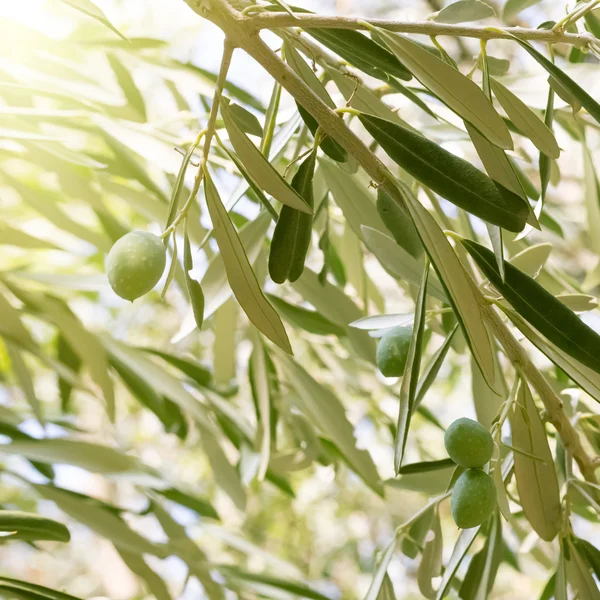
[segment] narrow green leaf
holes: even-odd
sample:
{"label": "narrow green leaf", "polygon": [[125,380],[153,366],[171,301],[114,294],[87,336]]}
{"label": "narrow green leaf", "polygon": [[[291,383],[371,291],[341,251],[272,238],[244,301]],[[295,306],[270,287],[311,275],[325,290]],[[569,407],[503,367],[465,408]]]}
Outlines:
{"label": "narrow green leaf", "polygon": [[7,337],[25,348],[35,348],[35,344],[29,332],[22,323],[20,313],[10,303],[2,293],[0,293],[0,334]]}
{"label": "narrow green leaf", "polygon": [[517,398],[517,402],[512,427],[512,440],[515,448],[541,458],[544,462],[533,459],[521,452],[515,452],[514,464],[517,487],[524,512],[532,527],[543,540],[551,541],[557,535],[561,524],[561,506],[558,483],[552,455],[549,447],[545,429],[526,382],[522,381]]}
{"label": "narrow green leaf", "polygon": [[165,230],[172,224],[176,217],[180,204],[180,199],[181,193],[184,187],[186,173],[194,153],[198,146],[198,144],[191,144],[188,148],[184,156],[173,187],[169,205],[169,209],[165,225]]}
{"label": "narrow green leaf", "polygon": [[396,549],[397,539],[395,536],[386,547],[382,553],[380,558],[370,586],[364,599],[365,600],[377,600],[378,596],[387,574],[387,570]]}
{"label": "narrow green leaf", "polygon": [[107,57],[108,61],[129,105],[137,112],[141,121],[145,122],[147,119],[146,105],[143,97],[131,74],[119,59],[115,53],[107,53]]}
{"label": "narrow green leaf", "polygon": [[[211,261],[201,281],[206,299],[205,318],[208,318],[232,296],[231,288],[228,283],[227,274],[223,256],[219,252]],[[269,216],[266,212],[260,214],[252,221],[245,224],[239,231],[239,239],[250,263],[253,264],[257,259],[270,224]]]}
{"label": "narrow green leaf", "polygon": [[15,440],[11,443],[0,447],[0,454],[19,454],[29,459],[51,464],[67,464],[80,467],[94,473],[109,474],[115,474],[138,471],[142,466],[136,458],[123,454],[117,450],[110,447],[77,440],[62,438],[47,439]]}
{"label": "narrow green leaf", "polygon": [[249,367],[251,374],[251,386],[254,397],[254,401],[258,408],[257,413],[260,419],[260,424],[262,432],[260,444],[260,461],[257,473],[257,480],[262,481],[266,474],[271,456],[271,415],[272,405],[265,349],[259,336],[255,335],[253,340],[254,344],[253,352],[251,356]]}
{"label": "narrow green leaf", "polygon": [[[345,292],[328,281],[320,283],[317,273],[306,267],[303,274],[293,285],[294,289],[321,314],[327,319],[338,325],[347,328],[350,323],[364,316],[362,312]],[[375,344],[367,333],[348,328],[347,332],[348,338],[357,355],[363,359],[373,364],[375,363]]]}
{"label": "narrow green leaf", "polygon": [[[296,73],[329,108],[335,109],[336,105],[331,98],[324,85],[294,47],[289,38],[284,38],[283,50],[286,61]],[[328,136],[324,136],[319,145],[327,155],[334,160],[340,162],[346,162],[348,158],[347,152],[340,146],[338,142]],[[299,112],[303,120],[313,135],[316,136],[319,129],[319,124],[309,111],[299,104],[297,104]]]}
{"label": "narrow green leaf", "polygon": [[507,0],[503,12],[503,19],[506,21],[510,21],[514,19],[520,12],[531,6],[538,4],[542,0]]}
{"label": "narrow green leaf", "polygon": [[24,394],[26,399],[38,421],[43,424],[45,420],[41,404],[36,394],[30,371],[22,355],[17,346],[5,339],[5,344],[14,375],[18,383]]}
{"label": "narrow green leaf", "polygon": [[378,595],[376,600],[397,600],[394,592],[394,588],[390,578],[388,574],[386,573],[381,587]]}
{"label": "narrow green leaf", "polygon": [[347,222],[358,237],[362,238],[361,227],[366,226],[386,233],[386,228],[377,212],[374,198],[368,191],[368,183],[361,180],[358,175],[350,175],[340,167],[325,159],[319,159],[319,171],[323,176],[328,187],[336,203],[342,211]]}
{"label": "narrow green leaf", "polygon": [[2,540],[8,540],[17,539],[29,541],[41,541],[43,540],[61,542],[68,542],[70,539],[69,531],[65,525],[47,518],[40,515],[17,511],[0,510],[0,532],[2,532]]}
{"label": "narrow green leaf", "polygon": [[551,158],[558,158],[560,155],[560,149],[552,131],[527,105],[514,94],[496,80],[492,78],[491,83],[494,94],[515,126],[528,137],[539,150]]}
{"label": "narrow green leaf", "polygon": [[418,407],[423,400],[427,392],[437,377],[445,359],[451,347],[455,335],[459,328],[458,322],[449,333],[443,343],[430,360],[425,368],[417,389],[415,397],[415,407]]}
{"label": "narrow green leaf", "polygon": [[156,493],[160,494],[169,500],[187,508],[195,512],[201,516],[219,520],[219,516],[213,505],[205,498],[196,495],[192,495],[175,488],[169,488],[167,489],[162,489],[152,490]]}
{"label": "narrow green leaf", "polygon": [[591,311],[598,307],[598,299],[595,297],[590,295],[573,293],[574,294],[560,294],[556,296],[557,299],[571,310],[577,313],[581,313]]}
{"label": "narrow green leaf", "polygon": [[382,494],[381,482],[375,466],[368,452],[357,448],[354,433],[354,427],[347,418],[343,406],[337,396],[328,389],[316,381],[304,368],[291,357],[279,352],[276,358],[298,394],[299,408],[313,423],[317,424],[320,430],[337,445],[344,458],[355,472],[378,494]]}
{"label": "narrow green leaf", "polygon": [[205,178],[205,188],[207,204],[213,225],[216,239],[220,249],[231,288],[242,308],[256,327],[268,338],[287,352],[292,352],[287,334],[279,316],[265,297],[243,248],[237,233],[223,205],[210,175],[206,171]]}
{"label": "narrow green leaf", "polygon": [[497,511],[490,521],[486,542],[483,549],[474,556],[461,586],[459,596],[463,600],[486,600],[491,593],[504,552],[504,543],[502,537],[502,525],[500,515]]}
{"label": "narrow green leaf", "polygon": [[326,29],[310,28],[305,31],[311,36],[354,66],[370,76],[387,81],[390,75],[405,80],[410,80],[412,75],[397,57],[382,46],[358,31],[330,28]]}
{"label": "narrow green leaf", "polygon": [[591,249],[597,253],[600,252],[600,184],[591,153],[584,144],[583,150],[584,186],[584,197],[587,216],[587,220],[588,238]]}
{"label": "narrow green leaf", "polygon": [[436,595],[431,580],[441,574],[442,561],[443,541],[440,519],[438,513],[436,512],[430,531],[433,537],[426,542],[422,555],[421,561],[417,570],[417,583],[422,594],[429,600],[433,600]]}
{"label": "narrow green leaf", "polygon": [[397,433],[395,441],[394,460],[394,468],[397,475],[402,465],[411,419],[415,404],[420,369],[426,313],[427,285],[430,265],[428,260],[426,260],[420,288],[416,303],[413,331],[409,347],[407,359],[399,396],[400,405],[397,426]]}
{"label": "narrow green leaf", "polygon": [[456,113],[474,126],[491,142],[504,149],[513,149],[513,143],[508,128],[491,103],[479,87],[459,71],[406,37],[379,28],[378,32],[390,49],[408,68],[423,85],[430,90],[451,108]]}
{"label": "narrow green leaf", "polygon": [[[415,259],[402,248],[390,237],[384,233],[369,227],[363,226],[361,229],[363,238],[367,247],[375,256],[386,271],[393,277],[399,280],[404,280],[416,286],[420,285],[420,278],[422,271],[422,262]],[[446,301],[446,296],[437,278],[433,278],[427,288],[432,295],[442,301]]]}
{"label": "narrow green leaf", "polygon": [[589,368],[559,349],[542,336],[539,332],[532,327],[514,311],[504,309],[508,316],[523,334],[543,353],[556,365],[593,398],[600,402],[600,373]]}
{"label": "narrow green leaf", "polygon": [[493,339],[484,322],[474,282],[466,272],[456,254],[443,233],[433,218],[408,189],[403,186],[399,191],[403,198],[416,226],[424,246],[437,273],[455,312],[472,353],[479,366],[486,381],[492,390],[500,390],[499,375],[495,359]]}
{"label": "narrow green leaf", "polygon": [[84,14],[98,21],[125,41],[129,41],[106,17],[104,13],[90,0],[61,0],[61,1]]}
{"label": "narrow green leaf", "polygon": [[19,600],[80,600],[80,599],[62,592],[41,586],[5,577],[0,577],[0,591],[9,598],[13,598]]}
{"label": "narrow green leaf", "polygon": [[[275,576],[244,571],[235,566],[227,565],[222,565],[218,567],[219,571],[226,579],[230,587],[239,587],[243,590],[247,589],[257,595],[264,596],[271,598],[277,598],[281,597],[281,589],[286,593],[284,597],[305,598],[312,600],[328,600],[330,599],[302,582],[297,582],[293,580],[280,578]],[[275,591],[270,592],[268,588],[274,588]],[[253,582],[257,586],[252,586]]]}
{"label": "narrow green leaf", "polygon": [[547,261],[552,250],[552,244],[548,243],[542,243],[527,247],[510,259],[510,263],[516,268],[533,278],[537,277]]}
{"label": "narrow green leaf", "polygon": [[54,486],[36,484],[34,487],[37,492],[46,499],[55,503],[59,509],[77,521],[91,529],[101,536],[113,542],[118,549],[140,554],[148,554],[163,557],[165,552],[159,545],[154,543],[132,530],[121,517],[92,501],[86,500],[85,496],[80,496]]}
{"label": "narrow green leaf", "polygon": [[141,555],[121,550],[120,549],[119,554],[129,569],[145,582],[148,589],[153,596],[158,600],[173,600],[163,579],[152,570]]}
{"label": "narrow green leaf", "polygon": [[495,11],[491,6],[479,0],[458,0],[446,6],[441,10],[435,13],[434,20],[438,22],[453,24],[476,21],[496,16]]}
{"label": "narrow green leaf", "polygon": [[493,254],[478,243],[468,240],[461,241],[482,271],[496,288],[521,316],[559,348],[593,370],[600,372],[600,336],[577,317],[574,313],[534,280],[511,265],[506,264],[506,276],[504,284],[500,279]]}
{"label": "narrow green leaf", "polygon": [[[292,282],[296,281],[302,274],[311,239],[313,216],[294,209],[287,206],[283,206],[276,225],[271,243],[268,266],[271,278],[275,283],[282,284],[288,279]],[[310,208],[314,208],[313,180],[316,162],[316,151],[312,151],[299,167],[292,181],[292,187],[303,197]]]}
{"label": "narrow green leaf", "polygon": [[193,261],[192,257],[191,246],[186,227],[184,235],[184,272],[186,284],[194,317],[195,322],[198,329],[202,328],[204,319],[205,297],[200,283],[191,277],[190,271],[193,269]]}
{"label": "narrow green leaf", "polygon": [[399,245],[416,259],[420,259],[423,254],[423,246],[409,214],[404,207],[397,204],[387,193],[383,188],[379,188],[377,195],[377,209],[380,216],[386,227]]}
{"label": "narrow green leaf", "polygon": [[491,390],[485,381],[476,362],[472,359],[471,364],[471,387],[473,400],[478,421],[485,427],[489,429],[502,404],[506,399],[507,394],[505,390],[501,393],[497,393]]}
{"label": "narrow green leaf", "polygon": [[5,245],[9,245],[22,248],[31,249],[59,249],[59,247],[53,243],[28,234],[4,222],[0,222],[0,244]]}
{"label": "narrow green leaf", "polygon": [[287,302],[281,298],[270,294],[266,295],[282,317],[294,326],[307,332],[317,335],[334,335],[338,337],[342,337],[346,334],[346,330],[340,326],[327,319],[317,311],[309,310],[304,308]]}
{"label": "narrow green leaf", "polygon": [[263,129],[256,115],[239,105],[234,103],[229,105],[229,111],[232,118],[243,132],[262,138],[263,136]]}
{"label": "narrow green leaf", "polygon": [[225,600],[225,593],[222,586],[214,581],[211,575],[207,557],[201,548],[188,537],[185,527],[179,524],[158,501],[153,501],[151,505],[152,510],[169,540],[168,544],[171,551],[184,561],[188,568],[190,574],[199,580],[209,600]]}
{"label": "narrow green leaf", "polygon": [[528,217],[528,207],[520,197],[507,189],[501,194],[496,183],[471,164],[424,137],[394,123],[366,115],[361,115],[360,120],[368,131],[395,162],[422,183],[451,202],[490,223],[517,232],[522,230]]}
{"label": "narrow green leaf", "polygon": [[260,151],[249,139],[238,126],[229,113],[228,103],[224,101],[221,106],[221,112],[232,144],[238,156],[254,180],[265,190],[280,202],[305,213],[312,214],[312,210],[301,196],[291,187],[268,161]]}
{"label": "narrow green leaf", "polygon": [[436,595],[435,600],[442,600],[445,596],[456,573],[462,562],[466,556],[469,549],[479,532],[481,527],[462,530],[456,543],[454,549],[439,586]]}
{"label": "narrow green leaf", "polygon": [[215,434],[208,427],[203,427],[201,433],[201,443],[211,466],[217,485],[223,489],[229,496],[239,510],[244,511],[246,507],[246,494],[241,481],[240,476],[236,469],[232,466],[224,452]]}
{"label": "narrow green leaf", "polygon": [[600,600],[600,590],[597,583],[590,572],[590,567],[585,557],[581,555],[574,543],[569,539],[567,543],[569,548],[569,558],[567,562],[567,576],[570,583],[580,600]]}
{"label": "narrow green leaf", "polygon": [[600,104],[571,78],[552,62],[545,57],[527,42],[524,41],[515,36],[510,36],[522,47],[554,78],[571,94],[576,97],[581,104],[596,121],[600,123]]}

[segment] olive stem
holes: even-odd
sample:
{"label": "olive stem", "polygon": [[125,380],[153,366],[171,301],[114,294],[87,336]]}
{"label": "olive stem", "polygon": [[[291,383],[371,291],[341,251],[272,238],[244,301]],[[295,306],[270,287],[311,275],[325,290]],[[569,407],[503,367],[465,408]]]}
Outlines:
{"label": "olive stem", "polygon": [[497,28],[457,25],[433,22],[429,21],[411,22],[381,19],[369,19],[340,16],[326,16],[308,13],[297,13],[292,16],[286,13],[262,12],[245,18],[245,26],[250,30],[259,31],[263,29],[276,29],[289,27],[316,28],[323,29],[327,28],[357,30],[366,30],[378,27],[393,32],[434,36],[444,35],[454,37],[467,37],[486,40],[506,38],[511,35],[517,35],[520,39],[544,42],[553,44],[566,43],[577,46],[585,46],[595,38],[589,34],[567,33],[560,29],[547,30],[543,29],[532,29],[517,27]]}
{"label": "olive stem", "polygon": [[219,74],[217,81],[207,127],[200,132],[194,144],[195,148],[199,146],[204,137],[203,156],[195,178],[193,188],[186,202],[173,222],[160,237],[165,238],[175,231],[177,227],[187,215],[188,212],[196,197],[203,179],[207,163],[213,136],[214,136],[217,117],[222,94],[235,46],[226,38],[223,53]]}

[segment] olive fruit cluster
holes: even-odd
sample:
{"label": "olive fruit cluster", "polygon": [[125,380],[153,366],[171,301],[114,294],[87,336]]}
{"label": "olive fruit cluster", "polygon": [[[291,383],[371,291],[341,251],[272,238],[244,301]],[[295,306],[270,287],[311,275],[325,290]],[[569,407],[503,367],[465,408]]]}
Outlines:
{"label": "olive fruit cluster", "polygon": [[119,239],[113,246],[109,252],[106,261],[106,270],[110,285],[115,293],[122,298],[132,301],[151,291],[161,278],[166,265],[166,249],[162,240],[156,235],[141,231],[132,231]]}
{"label": "olive fruit cluster", "polygon": [[476,421],[466,418],[462,418],[453,422],[445,432],[445,447],[451,459],[458,465],[467,469],[457,480],[454,486],[451,499],[451,509],[454,520],[458,527],[465,529],[481,525],[492,513],[496,505],[496,492],[493,479],[481,469],[492,457],[494,446],[492,438],[488,430]]}

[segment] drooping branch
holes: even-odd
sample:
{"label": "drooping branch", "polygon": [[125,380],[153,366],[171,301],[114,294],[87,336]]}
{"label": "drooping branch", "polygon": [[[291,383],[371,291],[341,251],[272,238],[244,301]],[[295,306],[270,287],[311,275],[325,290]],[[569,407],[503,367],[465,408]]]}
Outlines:
{"label": "drooping branch", "polygon": [[[351,155],[355,158],[374,181],[383,185],[388,193],[402,204],[404,200],[393,183],[394,177],[381,161],[345,123],[339,115],[328,107],[315,92],[302,81],[261,39],[256,28],[248,27],[249,19],[238,12],[225,0],[186,0],[191,7],[202,16],[208,18],[219,26],[228,38],[252,57],[317,120],[322,131],[334,139]],[[594,463],[581,443],[580,437],[562,408],[562,403],[544,376],[537,368],[524,349],[514,337],[494,308],[490,306],[473,281],[473,290],[486,322],[502,346],[509,360],[518,365],[522,373],[529,381],[544,403],[549,420],[559,433],[565,447],[577,462],[585,479],[593,483],[597,483]],[[287,25],[299,25],[291,15],[275,15],[280,18],[287,17]],[[260,19],[270,15],[260,15]]]}

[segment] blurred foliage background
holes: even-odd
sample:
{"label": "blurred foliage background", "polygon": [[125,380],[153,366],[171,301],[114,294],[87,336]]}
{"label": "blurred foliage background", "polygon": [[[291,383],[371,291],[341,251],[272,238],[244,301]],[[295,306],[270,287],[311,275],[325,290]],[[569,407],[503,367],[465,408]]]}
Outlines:
{"label": "blurred foliage background", "polygon": [[[212,242],[194,255],[196,277],[204,283],[209,310],[204,330],[194,330],[180,267],[163,302],[159,290],[131,305],[112,294],[103,271],[105,253],[124,232],[137,228],[159,233],[166,216],[169,194],[182,159],[180,152],[204,124],[221,54],[222,34],[178,0],[97,0],[109,20],[132,41],[128,42],[57,0],[0,2],[0,327],[6,343],[0,343],[0,434],[15,447],[1,454],[0,506],[37,512],[68,524],[72,537],[70,544],[14,542],[0,546],[1,574],[66,591],[83,598],[139,599],[149,597],[195,599],[204,596],[208,568],[242,598],[264,596],[278,600],[296,595],[291,584],[312,585],[308,598],[361,599],[370,585],[376,556],[398,526],[446,486],[450,470],[402,478],[380,498],[345,463],[337,434],[318,428],[330,389],[335,389],[361,449],[367,449],[382,480],[393,476],[393,429],[397,412],[397,387],[359,359],[354,348],[372,351],[366,332],[348,332],[347,321],[378,313],[411,313],[415,286],[398,284],[372,256],[363,256],[356,237],[335,206],[331,210],[331,243],[343,267],[323,293],[305,286],[267,287],[267,291],[296,306],[307,300],[324,317],[308,332],[290,307],[281,303],[297,360],[321,386],[299,393],[288,376],[270,384],[278,421],[266,481],[257,481],[259,428],[252,391],[250,357],[263,347],[232,299]],[[534,231],[527,243],[551,243],[553,248],[540,279],[560,292],[574,280],[593,295],[600,281],[597,260],[600,218],[593,203],[598,147],[597,131],[588,135],[589,162],[568,127],[576,127],[566,112],[556,137],[564,151],[556,164],[547,203],[548,225],[542,236]],[[472,381],[469,356],[451,351],[411,431],[407,463],[445,458],[442,428],[459,416],[475,416],[479,380]],[[506,554],[491,598],[538,598],[557,551],[524,529],[522,536],[506,533]],[[435,1],[318,0],[297,3],[320,12],[421,20],[444,3]],[[502,81],[533,108],[544,109],[543,74],[514,44],[490,42],[488,52],[513,64]],[[234,57],[227,94],[262,118],[272,92],[272,81],[241,51]],[[264,272],[266,220],[251,228],[259,208],[252,195],[241,198],[232,216],[237,226],[245,228],[248,252]],[[398,599],[420,598],[415,579],[418,562],[398,552],[388,570]],[[438,134],[450,148],[465,153],[427,114],[401,96],[391,100],[410,124]],[[226,154],[215,152],[211,157],[224,199],[234,200],[246,191]],[[286,144],[297,109],[284,93],[275,142],[282,145],[282,165],[293,157],[295,143]],[[518,23],[533,25],[564,16],[564,3],[547,0],[520,14]],[[445,47],[468,70],[480,49],[477,41],[442,40]],[[600,79],[590,71],[591,60],[571,65],[567,72],[592,94],[600,90]],[[203,208],[192,209],[189,234],[196,247],[211,225]],[[597,518],[573,518],[576,535],[592,541],[600,536]],[[546,359],[535,356],[566,400],[580,397],[581,390],[567,390]],[[458,533],[443,505],[445,561]],[[84,445],[84,441],[109,446],[140,461],[134,464]],[[528,146],[518,150],[521,166],[538,184]],[[48,482],[48,462],[54,463],[53,484],[84,496],[58,496]],[[29,438],[69,438],[75,446],[39,445]],[[323,258],[314,250],[309,261],[315,280]],[[162,559],[162,543],[175,543],[178,555]],[[439,332],[431,334],[429,355],[441,344]],[[594,325],[599,315],[592,309],[583,318]],[[152,540],[148,549],[132,532]],[[507,241],[513,253],[525,246]],[[113,395],[116,420],[109,419]]]}

